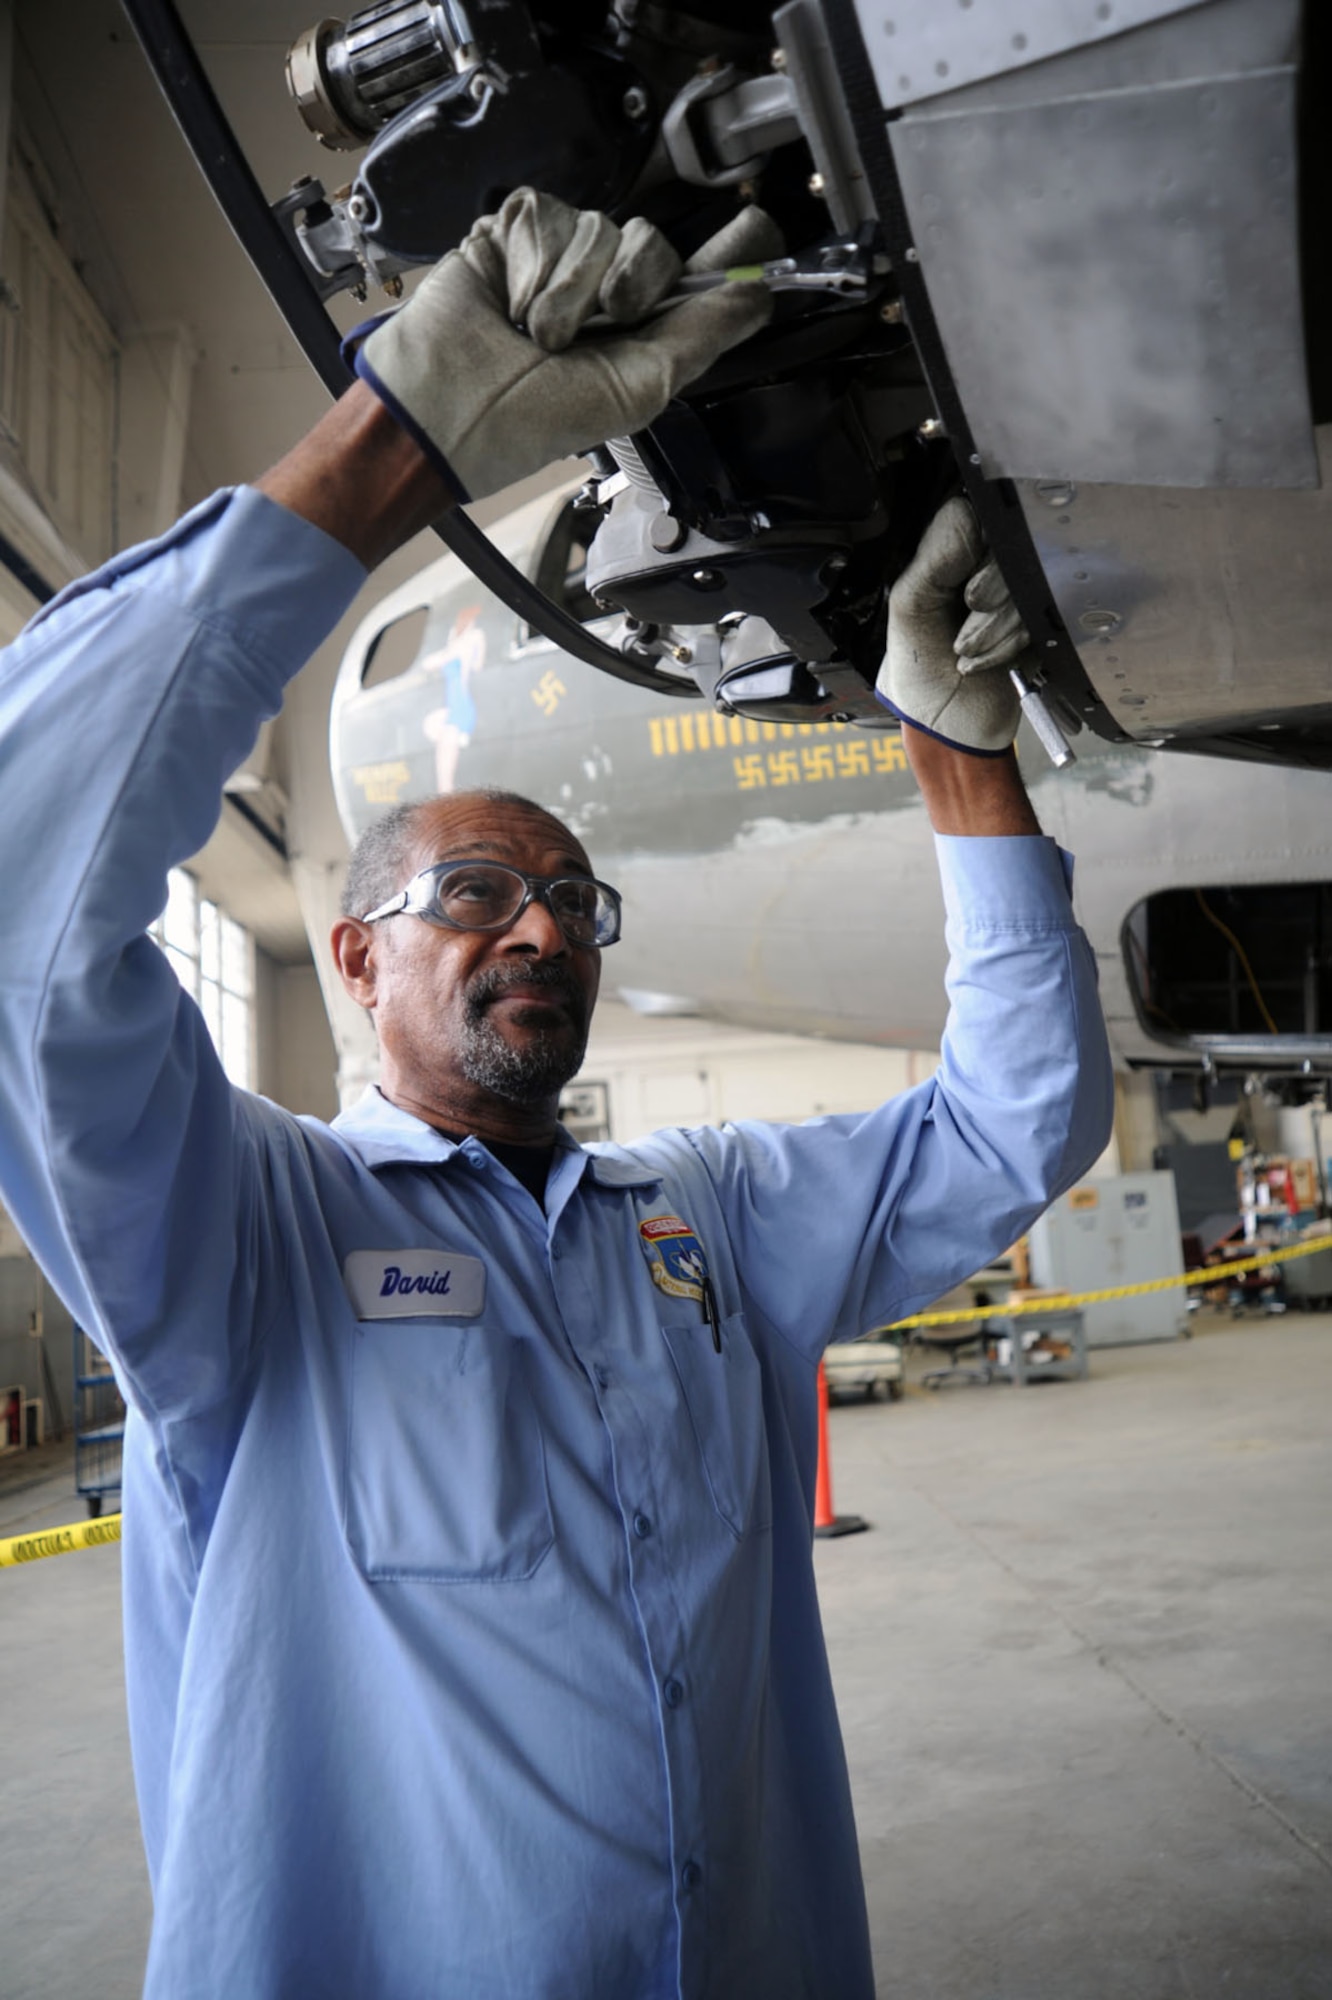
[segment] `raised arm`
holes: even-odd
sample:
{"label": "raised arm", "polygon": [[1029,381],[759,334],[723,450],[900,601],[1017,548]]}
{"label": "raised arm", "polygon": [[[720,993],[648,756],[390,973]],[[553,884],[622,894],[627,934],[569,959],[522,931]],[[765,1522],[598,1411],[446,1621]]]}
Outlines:
{"label": "raised arm", "polygon": [[1075,919],[1070,898],[1071,863],[1039,829],[1012,751],[1020,707],[1005,670],[1026,638],[964,500],[947,503],[892,593],[887,657],[879,683],[880,700],[903,721],[903,739],[936,834],[947,921],[949,1014],[936,1078],[860,1117],[830,1118],[797,1128],[754,1124],[689,1137],[721,1196],[748,1306],[756,1320],[813,1356],[827,1343],[919,1308],[1003,1249],[1100,1154],[1109,1137],[1114,1093],[1092,952]]}
{"label": "raised arm", "polygon": [[632,322],[672,284],[679,261],[654,231],[572,211],[527,192],[484,221],[363,344],[359,383],[255,489],[219,495],[156,544],[124,555],[47,606],[0,663],[0,810],[6,818],[6,892],[0,912],[0,1195],[74,1314],[113,1357],[128,1397],[161,1416],[182,1416],[215,1403],[235,1385],[278,1300],[262,1294],[275,1281],[264,1238],[295,1131],[278,1111],[227,1085],[200,1017],[145,932],[165,904],[167,871],[203,846],[219,816],[222,787],[280,704],[284,685],[337,622],[371,566],[465,490],[477,497],[572,450],[652,419],[678,385],[767,318],[762,287],[728,284],[629,333],[575,343],[583,319],[599,312]]}

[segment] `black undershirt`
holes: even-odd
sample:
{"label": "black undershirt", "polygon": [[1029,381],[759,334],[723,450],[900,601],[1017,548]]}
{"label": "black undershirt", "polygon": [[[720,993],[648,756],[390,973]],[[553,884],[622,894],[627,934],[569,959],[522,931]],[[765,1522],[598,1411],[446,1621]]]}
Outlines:
{"label": "black undershirt", "polygon": [[[543,1208],[547,1179],[555,1148],[553,1141],[545,1145],[523,1145],[476,1140],[524,1187]],[[436,1127],[443,1135],[459,1144],[466,1138],[473,1135]]]}

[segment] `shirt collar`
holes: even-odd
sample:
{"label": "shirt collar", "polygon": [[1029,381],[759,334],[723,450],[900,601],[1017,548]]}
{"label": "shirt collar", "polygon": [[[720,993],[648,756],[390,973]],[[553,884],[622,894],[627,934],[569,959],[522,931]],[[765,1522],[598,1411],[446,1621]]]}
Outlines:
{"label": "shirt collar", "polygon": [[[376,1086],[369,1086],[358,1102],[334,1119],[332,1129],[354,1150],[368,1168],[375,1169],[403,1163],[438,1165],[449,1162],[463,1147],[422,1120],[392,1104]],[[658,1184],[663,1177],[622,1148],[608,1145],[585,1148],[563,1127],[558,1127],[555,1141],[556,1163],[566,1154],[578,1154],[581,1159],[580,1175],[590,1171],[599,1184],[616,1187]]]}

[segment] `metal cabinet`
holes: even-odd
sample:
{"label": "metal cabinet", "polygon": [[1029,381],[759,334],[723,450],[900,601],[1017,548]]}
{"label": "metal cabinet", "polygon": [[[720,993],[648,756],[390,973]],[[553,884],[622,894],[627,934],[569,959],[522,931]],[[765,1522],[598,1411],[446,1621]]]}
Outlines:
{"label": "metal cabinet", "polygon": [[[1182,1248],[1173,1175],[1158,1171],[1087,1180],[1062,1195],[1032,1228],[1029,1239],[1031,1278],[1037,1287],[1075,1295],[1183,1274]],[[1093,1302],[1084,1307],[1088,1347],[1132,1344],[1175,1338],[1188,1329],[1186,1294],[1182,1286],[1132,1296]]]}

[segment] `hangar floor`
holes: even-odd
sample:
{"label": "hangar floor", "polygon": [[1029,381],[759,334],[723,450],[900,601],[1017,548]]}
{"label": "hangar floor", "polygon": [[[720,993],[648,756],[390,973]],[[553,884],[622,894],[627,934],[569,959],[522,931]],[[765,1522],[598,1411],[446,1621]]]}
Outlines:
{"label": "hangar floor", "polygon": [[[899,1405],[847,1405],[831,1415],[836,1504],[872,1520],[872,1533],[818,1545],[820,1587],[856,1793],[881,1993],[921,2000],[1332,2000],[1332,1463],[1325,1416],[1332,1403],[1332,1318],[1199,1322],[1191,1343],[1094,1353],[1091,1382],[913,1392]],[[0,1575],[7,1727],[0,1782],[0,1994],[11,2000],[82,1994],[125,2000],[137,1994],[148,1916],[122,1718],[116,1550],[108,1547]],[[0,1491],[0,1535],[76,1517],[66,1469],[37,1487]]]}

